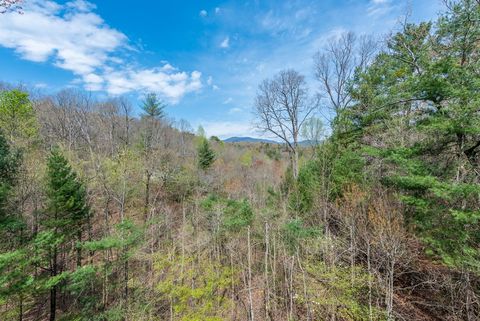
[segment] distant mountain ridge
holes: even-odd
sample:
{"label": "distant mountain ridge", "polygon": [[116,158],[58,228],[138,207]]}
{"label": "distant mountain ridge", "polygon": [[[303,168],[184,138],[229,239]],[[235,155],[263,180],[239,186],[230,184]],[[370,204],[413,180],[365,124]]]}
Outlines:
{"label": "distant mountain ridge", "polygon": [[222,141],[229,143],[263,143],[280,144],[279,142],[272,140],[260,138],[246,137],[231,137],[224,140]]}
{"label": "distant mountain ridge", "polygon": [[[222,141],[229,143],[262,143],[279,144],[283,144],[283,142],[280,142],[272,140],[260,138],[246,137],[231,137],[224,140]],[[303,140],[305,141],[300,141],[299,144],[301,146],[310,146],[314,145],[314,142],[307,140]]]}

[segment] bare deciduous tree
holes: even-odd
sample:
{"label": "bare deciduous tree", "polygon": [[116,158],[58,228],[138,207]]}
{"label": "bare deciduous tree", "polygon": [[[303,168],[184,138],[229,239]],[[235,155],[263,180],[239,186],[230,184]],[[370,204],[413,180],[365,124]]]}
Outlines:
{"label": "bare deciduous tree", "polygon": [[[324,49],[317,52],[314,57],[316,79],[320,82],[320,96],[328,100],[328,104],[333,110],[335,116],[340,111],[350,106],[352,99],[349,93],[349,88],[350,82],[356,70],[365,68],[370,62],[377,50],[377,44],[372,37],[357,37],[353,32],[348,32],[343,34],[338,38],[332,38]],[[331,122],[331,112],[329,112],[327,117]]]}
{"label": "bare deciduous tree", "polygon": [[282,140],[287,146],[291,156],[292,168],[293,174],[296,179],[298,172],[298,141],[301,128],[304,123],[318,106],[318,100],[310,98],[304,77],[295,70],[283,70],[273,78],[265,80],[260,84],[255,102],[255,108],[254,112],[258,120],[256,127],[261,131],[271,133]]}

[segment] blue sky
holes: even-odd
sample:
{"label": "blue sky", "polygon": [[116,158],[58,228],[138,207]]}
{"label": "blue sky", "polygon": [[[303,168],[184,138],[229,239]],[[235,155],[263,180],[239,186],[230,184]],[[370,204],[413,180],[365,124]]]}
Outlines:
{"label": "blue sky", "polygon": [[0,15],[0,81],[28,84],[46,93],[52,93],[67,87],[77,87],[94,92],[100,97],[126,95],[137,107],[143,94],[150,91],[157,92],[168,104],[167,112],[171,118],[188,120],[194,128],[202,123],[208,135],[217,135],[223,138],[231,136],[260,136],[251,127],[253,101],[258,83],[285,68],[294,68],[305,75],[311,91],[315,91],[312,56],[325,45],[327,40],[347,31],[363,34],[385,35],[398,27],[399,18],[408,11],[412,22],[434,19],[441,8],[441,0],[367,0],[213,1],[149,1],[145,0],[129,1],[107,0],[86,2],[82,1],[24,0],[24,14],[9,13]]}

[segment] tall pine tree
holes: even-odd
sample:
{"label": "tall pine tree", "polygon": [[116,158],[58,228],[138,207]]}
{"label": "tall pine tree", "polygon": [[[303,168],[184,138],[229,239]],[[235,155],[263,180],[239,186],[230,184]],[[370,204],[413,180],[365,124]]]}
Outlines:
{"label": "tall pine tree", "polygon": [[478,109],[480,99],[478,70],[480,66],[478,41],[480,34],[480,5],[477,1],[464,0],[449,4],[447,13],[440,18],[433,29],[431,23],[406,24],[403,31],[390,38],[386,50],[379,54],[367,70],[357,75],[352,86],[352,94],[357,104],[340,115],[350,128],[346,131],[334,133],[335,137],[341,137],[351,148],[355,147],[368,157],[364,158],[372,165],[366,170],[377,171],[384,184],[401,192],[401,199],[406,207],[406,219],[428,247],[428,252],[441,258],[446,264],[479,272],[480,254],[478,247],[480,243],[480,207],[477,199],[480,194],[480,115]]}
{"label": "tall pine tree", "polygon": [[52,279],[50,291],[50,321],[55,320],[57,292],[58,282],[56,282],[59,271],[63,271],[63,266],[60,266],[58,258],[60,253],[68,253],[71,248],[76,247],[76,265],[80,268],[82,259],[80,242],[82,241],[82,234],[88,222],[90,212],[87,201],[87,194],[84,186],[78,178],[76,172],[72,169],[67,160],[58,148],[54,148],[51,152],[48,161],[47,175],[48,215],[44,223],[53,241],[53,245],[50,250],[50,275]]}
{"label": "tall pine tree", "polygon": [[27,238],[24,234],[24,229],[25,225],[22,219],[19,215],[12,200],[14,196],[14,189],[21,158],[20,153],[12,149],[0,131],[0,302],[5,302],[6,306],[12,305],[16,307],[13,309],[7,308],[7,315],[0,315],[0,318],[10,319],[11,313],[18,315],[18,320],[23,320],[23,302],[27,293],[31,288],[33,280],[29,273],[30,262],[26,245]]}

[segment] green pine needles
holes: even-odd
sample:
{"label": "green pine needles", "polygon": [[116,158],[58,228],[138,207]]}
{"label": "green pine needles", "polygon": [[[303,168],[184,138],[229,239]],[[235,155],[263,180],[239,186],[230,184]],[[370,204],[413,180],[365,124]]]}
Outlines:
{"label": "green pine needles", "polygon": [[214,150],[210,147],[209,141],[204,137],[203,136],[197,150],[198,154],[198,165],[200,169],[205,170],[206,170],[211,167],[211,166],[214,162],[216,157]]}

